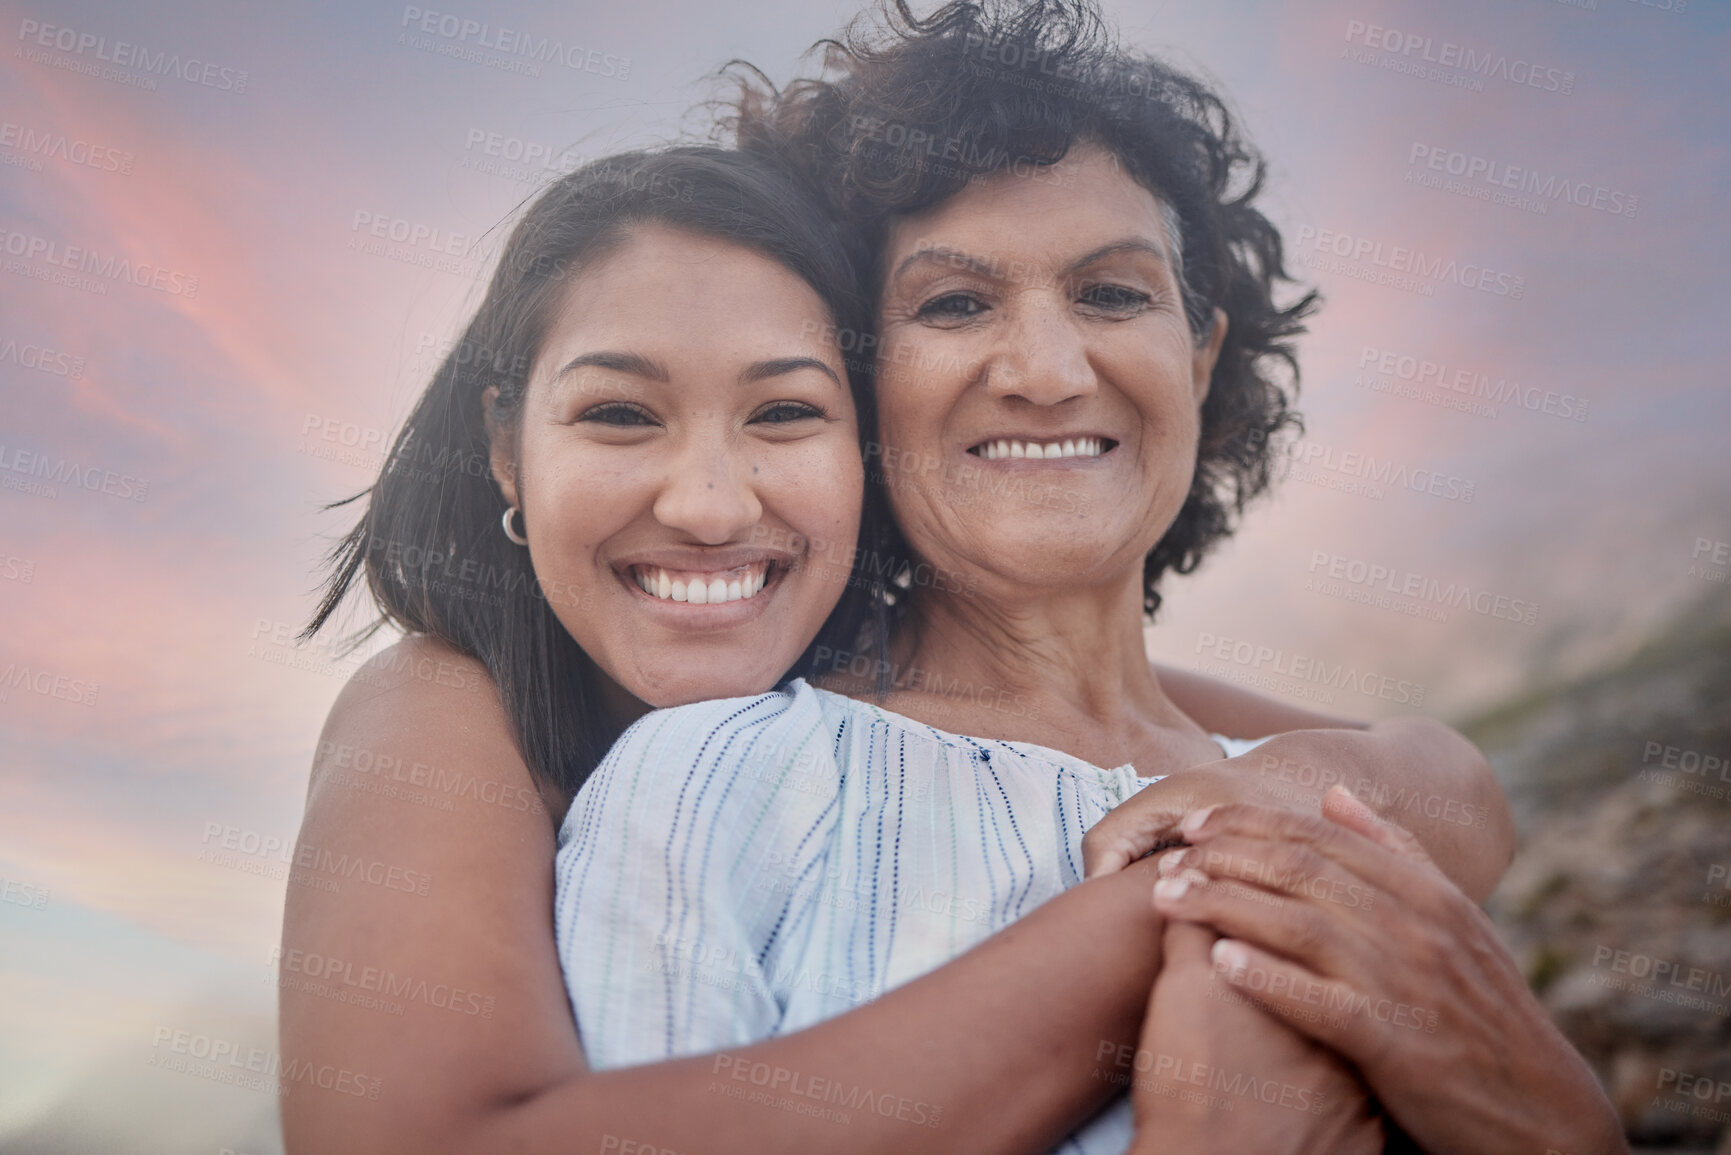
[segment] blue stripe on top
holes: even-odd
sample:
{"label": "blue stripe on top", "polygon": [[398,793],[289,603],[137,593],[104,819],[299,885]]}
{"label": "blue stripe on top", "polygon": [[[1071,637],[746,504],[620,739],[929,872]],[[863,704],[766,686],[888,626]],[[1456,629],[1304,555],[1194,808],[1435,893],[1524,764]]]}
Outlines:
{"label": "blue stripe on top", "polygon": [[[560,831],[556,871],[556,933],[565,980],[589,1062],[603,1069],[740,1046],[831,1018],[954,958],[1081,879],[1081,836],[1106,812],[1152,781],[1128,766],[1108,770],[1033,744],[964,738],[796,680],[786,689],[758,697],[711,701],[649,714],[627,731],[580,791]],[[1126,1150],[1131,1133],[1127,1101],[1122,1098],[1065,1142],[1062,1150],[1092,1155]],[[1256,744],[1219,739],[1230,756]]]}

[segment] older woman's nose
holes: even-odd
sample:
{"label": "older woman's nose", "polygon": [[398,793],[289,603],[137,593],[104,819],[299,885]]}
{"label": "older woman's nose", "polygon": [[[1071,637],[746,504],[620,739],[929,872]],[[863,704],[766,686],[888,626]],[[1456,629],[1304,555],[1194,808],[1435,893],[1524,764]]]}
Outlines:
{"label": "older woman's nose", "polygon": [[1036,404],[1051,405],[1098,390],[1098,380],[1089,359],[1086,341],[1064,301],[1028,301],[1013,311],[1000,331],[1001,345],[989,358],[986,384],[993,392],[1008,396],[1018,396]]}
{"label": "older woman's nose", "polygon": [[738,452],[708,446],[695,446],[677,455],[653,505],[654,516],[662,524],[690,535],[695,541],[708,545],[719,545],[742,539],[762,517],[762,506],[752,480],[752,467]]}

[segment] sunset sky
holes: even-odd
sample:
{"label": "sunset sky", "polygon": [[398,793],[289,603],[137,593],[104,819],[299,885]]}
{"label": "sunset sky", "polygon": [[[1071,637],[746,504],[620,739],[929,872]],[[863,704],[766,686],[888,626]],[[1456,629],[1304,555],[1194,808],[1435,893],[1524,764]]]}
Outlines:
{"label": "sunset sky", "polygon": [[[738,56],[784,81],[856,8],[828,0],[411,6],[383,4],[5,3],[0,14],[0,667],[0,1148],[169,1152],[277,1151],[271,1097],[150,1067],[165,1028],[274,1048],[272,965],[285,888],[270,853],[211,854],[214,849],[292,843],[323,715],[355,661],[290,641],[311,611],[320,555],[348,523],[319,507],[368,483],[393,432],[467,315],[516,210],[563,163],[677,138],[711,88],[701,78]],[[1296,268],[1327,300],[1301,350],[1307,433],[1292,474],[1198,574],[1172,582],[1150,651],[1338,712],[1376,718],[1402,707],[1363,689],[1319,688],[1278,672],[1300,657],[1407,684],[1423,709],[1454,720],[1627,651],[1686,604],[1726,593],[1725,542],[1731,541],[1731,392],[1725,388],[1731,254],[1731,7],[1702,0],[1531,0],[1251,2],[1136,0],[1109,5],[1126,38],[1218,80],[1271,164],[1269,204]],[[419,31],[421,7],[582,46],[534,75],[448,54],[461,41]],[[1374,571],[1415,590],[1467,585],[1491,608],[1364,605],[1341,596]],[[65,271],[72,248],[131,263],[141,283]],[[370,222],[406,222],[413,262],[368,250]],[[1470,51],[1482,72],[1436,64]]]}

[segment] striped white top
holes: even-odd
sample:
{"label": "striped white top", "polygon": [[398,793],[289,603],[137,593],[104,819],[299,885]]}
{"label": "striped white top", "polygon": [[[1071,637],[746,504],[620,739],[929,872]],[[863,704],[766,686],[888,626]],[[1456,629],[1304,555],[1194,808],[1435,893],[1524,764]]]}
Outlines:
{"label": "striped white top", "polygon": [[[1081,879],[1081,836],[1104,814],[1157,777],[1139,777],[1129,764],[1109,771],[1043,746],[958,736],[797,680],[781,691],[657,711],[638,721],[616,744],[576,797],[559,834],[555,919],[561,964],[588,1060],[597,1070],[731,1048],[800,1029],[851,1009],[956,957]],[[1088,1155],[1126,1150],[1132,1132],[1127,1100],[1122,1097],[1059,1148]],[[808,1082],[800,1093],[822,1110],[882,1109],[875,1095],[918,1097],[918,1088],[849,1088]],[[934,1122],[941,1105],[899,1103],[903,1119]],[[1216,738],[1230,757],[1257,743]]]}

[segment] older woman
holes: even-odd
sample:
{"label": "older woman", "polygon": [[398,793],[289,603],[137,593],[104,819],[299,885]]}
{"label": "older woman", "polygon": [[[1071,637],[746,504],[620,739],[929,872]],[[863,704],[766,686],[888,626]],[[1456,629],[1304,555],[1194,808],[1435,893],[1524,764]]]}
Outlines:
{"label": "older woman", "polygon": [[[905,12],[891,44],[853,42],[833,82],[806,84],[747,108],[745,139],[807,162],[857,226],[878,295],[880,466],[910,562],[951,580],[901,585],[899,629],[879,665],[888,687],[850,679],[654,715],[622,740],[568,816],[560,865],[559,930],[567,982],[593,1058],[607,1066],[735,1045],[813,1024],[935,968],[1075,881],[1085,858],[1113,866],[1177,832],[1177,816],[1200,801],[1306,796],[1272,757],[1263,776],[1219,773],[1215,743],[1173,704],[1143,656],[1142,627],[1166,568],[1190,569],[1267,479],[1268,444],[1285,422],[1284,398],[1270,371],[1309,302],[1279,309],[1270,290],[1281,273],[1279,238],[1250,204],[1261,170],[1211,93],[1153,62],[1111,50],[1090,9],[1033,3],[995,14],[957,3],[922,23]],[[1440,1020],[1437,1033],[1475,1067],[1447,1072],[1495,1099],[1450,1096],[1402,1038],[1350,1052],[1402,1122],[1436,1150],[1472,1149],[1522,1095],[1563,1092],[1574,1108],[1551,1132],[1559,1149],[1607,1149],[1609,1109],[1582,1066],[1546,1065],[1553,1039],[1506,1038],[1516,1063],[1462,1044],[1480,1028]],[[1242,999],[1162,1033],[1172,1005],[1157,985],[1144,1050],[1193,1071],[1199,1061],[1171,1045],[1208,1046],[1226,1086],[1275,1086],[1324,1111],[1265,1112],[1233,1134],[1199,1129],[1190,1139],[1237,1151],[1365,1142],[1333,1058],[1305,1052]],[[1488,782],[1467,778],[1426,782],[1456,821],[1415,830],[1465,891],[1482,897],[1505,864],[1476,828],[1501,812]],[[1372,904],[1371,927],[1416,921],[1439,939],[1454,925],[1405,886]],[[1482,994],[1490,1022],[1531,1021],[1529,996],[1505,982]],[[1121,1109],[1073,1136],[1082,1150],[1122,1150],[1129,1130]],[[1213,1018],[1265,1032],[1265,1044],[1220,1046],[1208,1033]],[[1144,1094],[1143,1146],[1159,1150],[1163,1102]],[[1386,809],[1403,793],[1370,769],[1354,781]],[[1168,911],[1195,881],[1181,874],[1162,893]],[[1483,934],[1461,944],[1480,954],[1495,945]],[[1105,834],[1089,827],[1118,805]]]}

